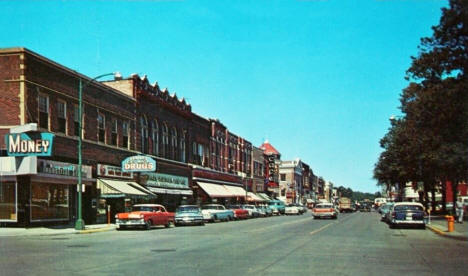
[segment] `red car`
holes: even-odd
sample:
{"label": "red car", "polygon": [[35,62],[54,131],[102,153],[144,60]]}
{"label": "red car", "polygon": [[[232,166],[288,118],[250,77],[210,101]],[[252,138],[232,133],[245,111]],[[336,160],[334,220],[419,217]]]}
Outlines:
{"label": "red car", "polygon": [[157,204],[137,204],[132,207],[132,212],[126,213],[119,213],[115,216],[117,228],[118,230],[127,228],[132,227],[142,227],[146,229],[150,229],[153,225],[163,225],[167,227],[173,227],[175,219],[175,214],[166,210],[164,206]]}
{"label": "red car", "polygon": [[227,207],[232,210],[233,210],[235,219],[245,219],[249,218],[249,214],[248,210],[244,209],[243,209],[241,205],[231,205]]}

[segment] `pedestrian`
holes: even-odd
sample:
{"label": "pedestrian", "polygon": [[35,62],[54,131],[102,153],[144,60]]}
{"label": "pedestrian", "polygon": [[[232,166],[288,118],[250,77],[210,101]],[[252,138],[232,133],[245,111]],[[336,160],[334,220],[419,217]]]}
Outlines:
{"label": "pedestrian", "polygon": [[458,223],[463,223],[463,212],[464,214],[462,198],[458,198],[457,202],[456,203],[456,211],[458,219]]}

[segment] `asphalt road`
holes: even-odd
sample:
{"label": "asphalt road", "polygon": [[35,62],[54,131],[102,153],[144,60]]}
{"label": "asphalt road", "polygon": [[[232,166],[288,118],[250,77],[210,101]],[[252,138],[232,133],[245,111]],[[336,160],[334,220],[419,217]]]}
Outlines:
{"label": "asphalt road", "polygon": [[406,229],[391,229],[380,221],[377,213],[363,213],[343,214],[336,220],[314,220],[308,212],[301,216],[289,216],[273,217],[189,227],[157,228],[147,231],[138,230],[105,232],[83,235],[32,236],[0,238],[0,275],[321,275],[468,275],[468,243],[441,237],[428,230]]}

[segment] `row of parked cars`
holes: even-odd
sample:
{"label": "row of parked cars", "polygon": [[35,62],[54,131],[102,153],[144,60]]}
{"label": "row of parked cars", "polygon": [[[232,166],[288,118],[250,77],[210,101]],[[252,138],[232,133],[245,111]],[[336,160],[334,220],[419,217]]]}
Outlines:
{"label": "row of parked cars", "polygon": [[203,225],[207,222],[223,221],[227,221],[278,215],[299,215],[304,213],[308,210],[305,206],[298,204],[290,204],[286,206],[282,201],[277,200],[273,200],[265,204],[258,205],[244,204],[233,204],[226,207],[220,204],[208,204],[200,206],[194,205],[183,205],[178,207],[175,212],[168,212],[163,205],[155,204],[140,204],[134,205],[131,212],[119,213],[115,216],[115,222],[118,230],[134,227],[142,227],[148,229],[156,225],[163,225],[167,227],[172,227],[176,225]]}
{"label": "row of parked cars", "polygon": [[394,203],[390,202],[384,203],[386,204],[381,205],[378,211],[381,215],[381,221],[388,223],[390,228],[394,228],[402,226],[414,226],[425,230],[425,214],[423,205],[421,203],[413,202],[398,202]]}

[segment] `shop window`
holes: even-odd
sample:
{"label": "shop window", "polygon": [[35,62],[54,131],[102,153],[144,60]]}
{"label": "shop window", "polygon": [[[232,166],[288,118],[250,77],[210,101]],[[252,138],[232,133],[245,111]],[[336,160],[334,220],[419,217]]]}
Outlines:
{"label": "shop window", "polygon": [[16,183],[12,182],[0,182],[0,221],[17,221],[17,212],[16,191]]}
{"label": "shop window", "polygon": [[67,118],[66,113],[66,103],[63,101],[59,100],[58,102],[57,100],[57,112],[58,128],[58,132],[66,134],[67,121],[66,118]]}
{"label": "shop window", "polygon": [[103,114],[98,113],[97,119],[98,129],[98,142],[106,143],[105,142],[105,118]]}
{"label": "shop window", "polygon": [[112,145],[117,146],[117,120],[113,120],[112,122],[111,137],[111,143]]}
{"label": "shop window", "polygon": [[128,121],[124,121],[122,125],[122,145],[123,147],[128,149],[129,147],[129,125]]}
{"label": "shop window", "polygon": [[49,129],[49,97],[44,95],[39,95],[38,99],[39,113],[39,127],[45,129]]}
{"label": "shop window", "polygon": [[78,105],[74,105],[74,134],[75,136],[79,136],[79,124],[80,120],[79,111],[79,107]]}
{"label": "shop window", "polygon": [[51,221],[56,220],[69,220],[69,190],[68,185],[59,184],[37,183],[31,183],[31,221],[42,221],[47,220]]}

